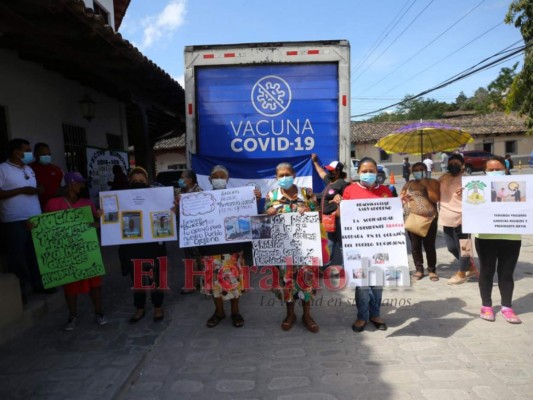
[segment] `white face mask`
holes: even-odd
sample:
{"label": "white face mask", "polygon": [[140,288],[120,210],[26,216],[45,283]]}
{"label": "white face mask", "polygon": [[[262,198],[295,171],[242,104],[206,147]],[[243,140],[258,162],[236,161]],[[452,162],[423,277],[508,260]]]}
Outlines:
{"label": "white face mask", "polygon": [[227,180],[225,179],[211,179],[211,183],[213,187],[213,189],[217,190],[221,189],[225,189],[227,184]]}
{"label": "white face mask", "polygon": [[503,176],[505,175],[505,171],[503,170],[498,170],[494,171],[487,171],[486,174],[488,176]]}

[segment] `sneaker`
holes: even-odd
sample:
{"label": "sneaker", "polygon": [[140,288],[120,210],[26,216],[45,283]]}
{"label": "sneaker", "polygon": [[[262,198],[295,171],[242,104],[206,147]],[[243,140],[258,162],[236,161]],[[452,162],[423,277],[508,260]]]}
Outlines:
{"label": "sneaker", "polygon": [[492,322],[495,321],[495,316],[492,307],[484,306],[481,307],[480,318]]}
{"label": "sneaker", "polygon": [[467,280],[466,276],[464,277],[462,277],[456,273],[447,281],[448,286],[449,285],[462,284],[466,282]]}
{"label": "sneaker", "polygon": [[65,325],[64,330],[67,331],[71,331],[75,329],[78,323],[78,317],[74,316],[70,315],[67,322]]}
{"label": "sneaker", "polygon": [[108,324],[109,321],[108,320],[104,314],[98,314],[97,312],[96,317],[96,321],[99,326],[102,326]]}
{"label": "sneaker", "polygon": [[514,324],[518,324],[522,323],[522,322],[519,317],[515,314],[512,308],[502,308],[500,312],[500,313],[507,322]]}

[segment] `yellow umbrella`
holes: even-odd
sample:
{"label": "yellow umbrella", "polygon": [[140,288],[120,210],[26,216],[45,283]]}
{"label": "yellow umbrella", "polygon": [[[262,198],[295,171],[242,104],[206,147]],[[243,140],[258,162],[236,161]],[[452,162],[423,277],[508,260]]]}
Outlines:
{"label": "yellow umbrella", "polygon": [[469,133],[459,128],[432,122],[421,122],[405,126],[384,137],[377,142],[375,146],[389,153],[396,153],[422,155],[430,153],[445,151],[451,151],[468,143],[470,143],[474,140]]}

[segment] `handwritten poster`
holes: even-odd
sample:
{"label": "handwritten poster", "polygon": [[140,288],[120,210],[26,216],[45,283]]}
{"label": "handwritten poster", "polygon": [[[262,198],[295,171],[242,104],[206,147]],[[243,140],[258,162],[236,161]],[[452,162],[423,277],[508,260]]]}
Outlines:
{"label": "handwritten poster", "polygon": [[101,255],[96,229],[90,225],[93,221],[92,209],[88,207],[69,209],[51,213],[42,214],[31,219],[33,225],[32,236],[44,288],[46,289],[105,274],[105,270]]}
{"label": "handwritten poster", "polygon": [[362,286],[410,286],[410,282],[406,242],[406,235],[403,222],[403,212],[400,198],[375,198],[377,199],[353,200],[342,200],[341,205],[341,219],[343,246],[344,267],[348,281],[349,287]]}
{"label": "handwritten poster", "polygon": [[114,191],[100,192],[100,206],[103,213],[101,220],[101,235],[102,245],[130,244],[176,240],[177,236],[176,225],[176,216],[171,210],[174,200],[174,192],[172,187],[159,187]]}
{"label": "handwritten poster", "polygon": [[500,234],[533,234],[533,175],[505,175],[503,176],[470,176],[462,178],[462,185],[463,189],[462,202],[463,211],[462,216],[462,228],[465,233]]}
{"label": "handwritten poster", "polygon": [[285,213],[272,216],[263,215],[252,218],[252,232],[254,265],[258,266],[275,265],[287,265],[287,257],[292,257],[292,265],[311,265],[322,266],[321,236],[320,232],[319,217],[317,212],[309,212],[302,215],[298,213]]}
{"label": "handwritten poster", "polygon": [[238,242],[252,241],[251,216],[257,215],[257,205],[253,187],[247,185],[246,187],[181,194],[180,200],[180,248]]}

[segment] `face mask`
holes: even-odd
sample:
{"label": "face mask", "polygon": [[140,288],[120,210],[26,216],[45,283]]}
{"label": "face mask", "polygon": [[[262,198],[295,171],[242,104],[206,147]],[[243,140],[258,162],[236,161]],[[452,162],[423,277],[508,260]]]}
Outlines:
{"label": "face mask", "polygon": [[217,190],[221,189],[225,189],[227,185],[227,180],[225,179],[212,179],[211,182],[213,189]]}
{"label": "face mask", "polygon": [[129,184],[131,189],[137,189],[146,188],[149,186],[145,183],[141,182],[134,182]]}
{"label": "face mask", "polygon": [[294,181],[294,177],[292,176],[284,176],[286,177],[279,178],[278,181],[278,185],[283,189],[288,189],[293,185]]}
{"label": "face mask", "polygon": [[505,175],[505,171],[503,170],[498,170],[494,171],[487,171],[486,174],[488,176],[503,176]]}
{"label": "face mask", "polygon": [[448,166],[448,170],[451,174],[452,175],[457,175],[461,172],[462,168],[460,165],[454,164],[449,164]]}
{"label": "face mask", "polygon": [[186,186],[186,185],[183,179],[179,179],[178,182],[178,186],[181,188],[185,188]]}
{"label": "face mask", "polygon": [[363,173],[358,177],[360,177],[360,181],[363,185],[368,186],[370,186],[374,184],[376,180],[377,176],[377,174],[375,173]]}
{"label": "face mask", "polygon": [[24,152],[22,157],[21,160],[25,165],[32,163],[35,159],[32,152]]}
{"label": "face mask", "polygon": [[47,165],[51,163],[51,156],[49,155],[43,155],[39,157],[39,160],[40,164],[45,165]]}
{"label": "face mask", "polygon": [[423,178],[423,172],[419,171],[415,171],[417,172],[413,172],[413,176],[415,180],[419,180]]}

